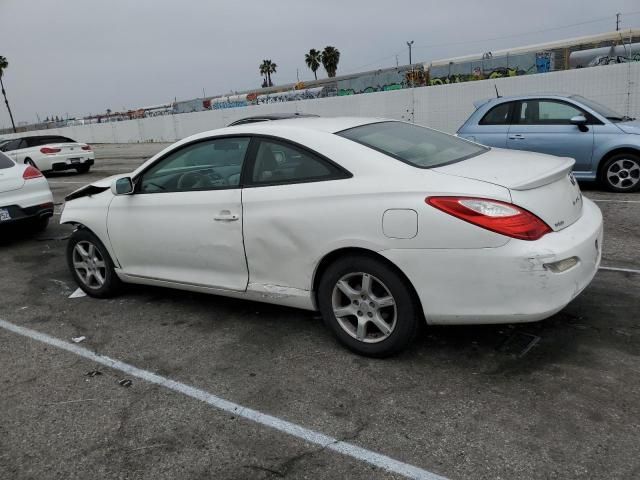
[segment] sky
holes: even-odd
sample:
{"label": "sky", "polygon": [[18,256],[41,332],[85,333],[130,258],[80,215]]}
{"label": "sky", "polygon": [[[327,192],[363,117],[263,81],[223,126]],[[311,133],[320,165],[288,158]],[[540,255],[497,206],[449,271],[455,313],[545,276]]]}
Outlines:
{"label": "sky", "polygon": [[[270,59],[278,65],[272,79],[276,85],[314,78],[303,60],[310,48],[337,47],[341,53],[338,75],[396,65],[396,54],[401,65],[409,63],[407,41],[414,40],[413,63],[552,41],[615,30],[615,13],[622,12],[621,28],[640,28],[640,3],[636,0],[466,0],[405,0],[398,2],[375,0],[274,0],[268,1],[230,0],[0,0],[0,54],[10,61],[3,79],[16,122],[31,121],[49,116],[72,117],[114,111],[200,97],[226,93],[260,87],[261,79],[257,68],[263,59]],[[3,101],[0,105],[0,128],[11,126]],[[320,77],[327,75],[322,68],[318,72]]]}

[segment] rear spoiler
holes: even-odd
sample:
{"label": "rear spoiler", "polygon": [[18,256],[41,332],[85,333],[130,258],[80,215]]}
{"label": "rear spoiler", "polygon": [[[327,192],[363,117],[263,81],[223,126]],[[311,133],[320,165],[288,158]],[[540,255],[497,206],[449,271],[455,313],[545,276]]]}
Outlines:
{"label": "rear spoiler", "polygon": [[473,104],[476,110],[490,101],[493,100],[493,96],[492,98],[489,98],[473,102]]}

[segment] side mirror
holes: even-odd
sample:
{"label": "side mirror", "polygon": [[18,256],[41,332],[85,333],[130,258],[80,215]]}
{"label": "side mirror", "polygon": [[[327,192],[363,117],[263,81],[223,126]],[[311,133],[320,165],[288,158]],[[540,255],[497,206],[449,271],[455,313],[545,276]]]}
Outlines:
{"label": "side mirror", "polygon": [[115,195],[129,195],[133,193],[134,189],[133,183],[131,177],[123,177],[113,181],[110,188],[112,193]]}
{"label": "side mirror", "polygon": [[578,115],[576,116],[575,116],[570,119],[570,123],[577,126],[580,130],[580,131],[584,132],[588,130],[586,117],[582,115]]}

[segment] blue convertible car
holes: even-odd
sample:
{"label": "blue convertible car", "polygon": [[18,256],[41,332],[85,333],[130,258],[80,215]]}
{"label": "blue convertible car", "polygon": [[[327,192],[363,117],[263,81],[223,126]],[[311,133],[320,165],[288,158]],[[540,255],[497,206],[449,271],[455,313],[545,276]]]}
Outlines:
{"label": "blue convertible car", "polygon": [[458,136],[489,146],[532,151],[575,158],[574,174],[577,179],[598,181],[611,190],[618,192],[630,192],[640,188],[640,122],[578,95],[529,95],[496,98],[477,103],[476,110],[457,132]]}

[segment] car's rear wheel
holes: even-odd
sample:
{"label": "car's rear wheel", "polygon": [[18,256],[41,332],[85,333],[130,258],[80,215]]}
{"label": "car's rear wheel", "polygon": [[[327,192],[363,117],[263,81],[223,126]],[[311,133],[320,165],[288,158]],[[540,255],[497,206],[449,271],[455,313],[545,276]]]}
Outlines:
{"label": "car's rear wheel", "polygon": [[67,262],[70,270],[75,280],[82,290],[92,297],[105,298],[115,295],[121,287],[121,282],[115,272],[112,260],[102,242],[92,233],[85,229],[78,229],[72,235],[67,246]]}
{"label": "car's rear wheel", "polygon": [[410,287],[398,272],[381,261],[365,256],[353,256],[339,259],[327,268],[322,277],[318,289],[318,303],[324,322],[342,343],[354,352],[371,357],[385,357],[398,352],[407,346],[414,337],[417,330],[418,320],[414,298]]}
{"label": "car's rear wheel", "polygon": [[77,172],[77,173],[81,174],[88,173],[90,169],[90,165],[81,165],[75,168]]}
{"label": "car's rear wheel", "polygon": [[621,153],[613,156],[608,159],[603,166],[601,172],[601,180],[605,187],[614,192],[632,192],[640,189],[640,156],[629,153]]}

